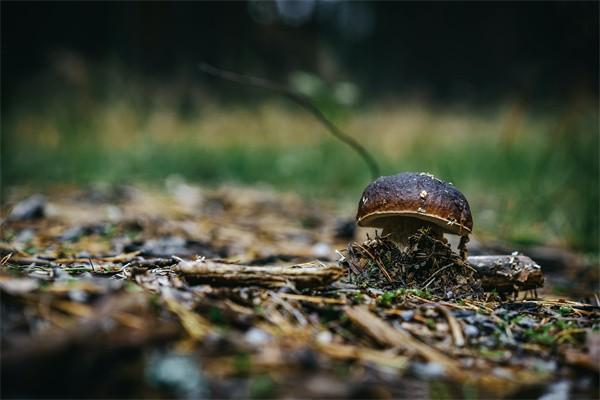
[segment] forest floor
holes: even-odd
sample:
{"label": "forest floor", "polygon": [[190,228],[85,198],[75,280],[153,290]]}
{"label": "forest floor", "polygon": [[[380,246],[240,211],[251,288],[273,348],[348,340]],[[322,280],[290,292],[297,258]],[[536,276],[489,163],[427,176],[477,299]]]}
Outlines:
{"label": "forest floor", "polygon": [[[371,235],[370,243],[354,229],[354,220],[326,202],[306,201],[293,194],[277,193],[265,187],[235,187],[205,188],[172,179],[163,190],[126,186],[98,186],[86,188],[56,186],[43,195],[13,188],[2,210],[0,260],[2,397],[207,398],[472,398],[509,397],[596,398],[599,389],[600,341],[600,315],[597,266],[589,265],[577,256],[548,249],[515,249],[471,240],[470,254],[505,254],[514,258],[513,250],[521,250],[541,265],[545,281],[543,288],[517,294],[481,288],[477,279],[455,280],[464,290],[452,293],[439,289],[450,273],[448,269],[426,276],[427,284],[409,286],[395,258],[383,259],[388,252],[375,252],[380,239]],[[423,261],[436,263],[435,253]]]}

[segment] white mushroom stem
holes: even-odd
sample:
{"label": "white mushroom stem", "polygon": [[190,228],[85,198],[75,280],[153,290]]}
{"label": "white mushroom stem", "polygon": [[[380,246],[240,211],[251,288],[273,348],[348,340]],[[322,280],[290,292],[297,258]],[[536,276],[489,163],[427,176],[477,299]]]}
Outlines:
{"label": "white mushroom stem", "polygon": [[438,239],[442,239],[444,231],[438,226],[432,223],[414,218],[396,218],[385,221],[382,225],[383,230],[382,235],[387,237],[398,245],[399,248],[404,250],[408,245],[408,238],[416,233],[419,229],[426,228],[430,228],[430,235]]}
{"label": "white mushroom stem", "polygon": [[470,240],[468,235],[462,235],[460,238],[460,243],[459,241],[458,247],[459,253],[462,259],[465,260],[467,259],[467,250],[466,245],[469,241]]}

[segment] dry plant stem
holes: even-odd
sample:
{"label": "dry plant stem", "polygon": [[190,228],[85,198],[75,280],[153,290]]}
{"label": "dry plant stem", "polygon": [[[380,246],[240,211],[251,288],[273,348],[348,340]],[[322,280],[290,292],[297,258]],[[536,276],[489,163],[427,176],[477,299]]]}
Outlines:
{"label": "dry plant stem", "polygon": [[228,286],[257,286],[275,288],[291,283],[300,288],[305,287],[324,287],[336,281],[344,276],[345,270],[336,264],[326,264],[315,262],[297,265],[279,266],[251,266],[204,261],[189,262],[183,261],[174,267],[174,271],[180,274],[187,280],[191,282],[206,283]]}
{"label": "dry plant stem", "polygon": [[459,322],[457,320],[452,314],[448,308],[442,305],[439,305],[438,308],[444,315],[446,318],[452,334],[454,343],[458,347],[462,347],[465,345],[465,341],[462,329]]}
{"label": "dry plant stem", "polygon": [[424,283],[423,289],[427,289],[428,286],[433,282],[434,282],[435,276],[437,275],[448,268],[452,267],[456,264],[449,263],[451,264],[448,264],[434,272],[429,279],[425,285]]}
{"label": "dry plant stem", "polygon": [[375,262],[380,270],[384,275],[389,283],[393,282],[393,280],[389,274],[385,267],[379,258],[375,257],[363,246],[358,246]]}
{"label": "dry plant stem", "polygon": [[32,265],[47,266],[54,267],[58,266],[58,264],[51,261],[37,258],[11,258],[10,261],[12,264],[19,265],[25,265],[23,266]]}
{"label": "dry plant stem", "polygon": [[476,270],[478,275],[482,282],[482,288],[486,291],[511,292],[527,290],[531,290],[542,287],[544,283],[544,278],[541,267],[530,258],[522,255],[517,256],[507,255],[491,255],[487,256],[471,256],[467,258],[468,264]]}
{"label": "dry plant stem", "polygon": [[282,95],[295,102],[307,110],[321,122],[333,136],[345,143],[358,153],[363,159],[368,166],[373,179],[379,178],[380,174],[379,165],[367,150],[353,138],[344,133],[327,118],[310,100],[307,96],[292,90],[282,85],[277,84],[265,79],[240,74],[220,69],[205,63],[199,63],[199,70],[216,77],[243,85],[255,87],[273,92],[277,94]]}
{"label": "dry plant stem", "polygon": [[364,363],[373,363],[384,367],[393,368],[399,370],[404,370],[409,364],[409,357],[397,355],[388,351],[377,350],[353,345],[332,343],[319,343],[314,346],[321,352],[334,359],[341,360],[357,360]]}
{"label": "dry plant stem", "polygon": [[163,291],[163,295],[166,307],[178,317],[183,327],[191,339],[198,341],[202,341],[206,335],[212,331],[211,323],[198,314],[188,309],[177,301],[172,296],[168,294],[168,291]]}

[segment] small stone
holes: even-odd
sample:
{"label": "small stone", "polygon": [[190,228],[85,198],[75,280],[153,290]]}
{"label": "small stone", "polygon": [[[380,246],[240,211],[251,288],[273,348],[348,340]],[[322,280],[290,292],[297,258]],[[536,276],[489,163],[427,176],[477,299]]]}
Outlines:
{"label": "small stone", "polygon": [[570,394],[571,384],[569,381],[565,380],[550,384],[547,390],[538,400],[566,400],[570,398]]}
{"label": "small stone", "polygon": [[496,347],[497,345],[497,340],[494,338],[490,336],[487,336],[479,339],[479,344],[485,347],[492,348]]}
{"label": "small stone", "polygon": [[267,343],[272,337],[266,332],[260,329],[256,328],[251,328],[253,329],[248,330],[245,335],[245,339],[249,344],[257,346]]}
{"label": "small stone", "polygon": [[70,242],[77,241],[81,236],[85,235],[85,227],[80,226],[76,226],[66,230],[59,238],[60,241],[72,241]]}
{"label": "small stone", "polygon": [[473,325],[466,325],[464,329],[464,332],[466,336],[471,337],[477,337],[479,334],[479,329]]}
{"label": "small stone", "polygon": [[533,360],[533,366],[535,370],[544,373],[551,373],[557,370],[557,364],[556,360],[544,360],[541,359],[537,360]]}
{"label": "small stone", "polygon": [[320,258],[326,258],[331,256],[332,254],[332,250],[330,246],[325,243],[319,242],[312,246],[312,252],[315,257]]}
{"label": "small stone", "polygon": [[9,220],[15,221],[31,219],[41,218],[45,217],[46,197],[39,194],[35,194],[17,203],[13,208],[10,213],[8,217]]}
{"label": "small stone", "polygon": [[400,312],[400,316],[403,320],[407,322],[412,320],[414,316],[415,312],[412,310],[406,310]]}
{"label": "small stone", "polygon": [[497,377],[506,379],[510,380],[514,379],[514,374],[509,370],[510,369],[497,367],[492,370],[492,374]]}
{"label": "small stone", "polygon": [[80,289],[71,289],[68,294],[70,299],[75,302],[79,302],[82,303],[87,301],[88,299],[88,294],[84,291]]}
{"label": "small stone", "polygon": [[18,296],[28,293],[38,288],[39,284],[37,280],[33,279],[25,278],[13,278],[1,281],[0,282],[0,290],[7,293]]}
{"label": "small stone", "polygon": [[333,336],[331,332],[327,330],[326,330],[319,332],[316,337],[316,342],[324,344],[329,343],[333,340]]}
{"label": "small stone", "polygon": [[442,378],[445,373],[443,365],[434,362],[426,363],[416,362],[411,365],[410,370],[417,378],[429,380],[430,379]]}
{"label": "small stone", "polygon": [[207,396],[208,390],[206,378],[202,375],[199,363],[190,356],[173,353],[157,354],[151,357],[148,361],[145,372],[146,380],[152,385],[156,387],[165,387],[171,390],[180,398],[203,398]]}
{"label": "small stone", "polygon": [[32,229],[23,229],[16,235],[13,241],[16,243],[22,244],[26,243],[30,241],[34,238],[36,232]]}
{"label": "small stone", "polygon": [[532,318],[528,317],[524,317],[517,322],[518,325],[525,328],[531,328],[535,326],[536,324],[534,320]]}

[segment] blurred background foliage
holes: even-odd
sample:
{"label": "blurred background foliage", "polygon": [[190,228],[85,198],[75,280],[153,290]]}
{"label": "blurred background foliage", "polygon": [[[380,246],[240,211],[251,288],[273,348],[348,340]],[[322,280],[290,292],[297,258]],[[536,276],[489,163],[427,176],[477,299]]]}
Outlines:
{"label": "blurred background foliage", "polygon": [[194,66],[200,61],[285,83],[312,98],[323,112],[373,153],[387,175],[403,171],[427,171],[454,183],[471,200],[477,233],[481,238],[558,245],[597,255],[599,238],[598,2],[458,3],[304,1],[92,3],[2,3],[2,187],[25,185],[40,188],[57,183],[128,182],[159,183],[174,173],[196,183],[214,185],[230,182],[246,184],[265,183],[309,197],[330,199],[350,216],[370,175],[360,158],[332,138],[311,115],[274,95],[203,76]]}

